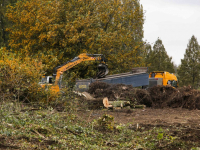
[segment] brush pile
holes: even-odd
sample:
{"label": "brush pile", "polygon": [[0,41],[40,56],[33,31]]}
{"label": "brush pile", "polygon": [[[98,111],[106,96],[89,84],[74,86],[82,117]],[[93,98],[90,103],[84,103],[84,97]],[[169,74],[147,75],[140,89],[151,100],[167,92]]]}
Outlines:
{"label": "brush pile", "polygon": [[183,87],[176,89],[170,86],[155,86],[146,90],[137,88],[133,88],[131,85],[117,84],[113,85],[102,82],[95,82],[90,85],[88,92],[89,93],[95,97],[93,98],[100,99],[106,97],[107,97],[109,101],[114,101],[118,100],[129,101],[133,104],[139,105],[143,104],[147,106],[147,107],[158,108],[164,108],[168,107],[175,108],[199,109],[200,109],[200,91],[198,90],[193,89],[190,87]]}

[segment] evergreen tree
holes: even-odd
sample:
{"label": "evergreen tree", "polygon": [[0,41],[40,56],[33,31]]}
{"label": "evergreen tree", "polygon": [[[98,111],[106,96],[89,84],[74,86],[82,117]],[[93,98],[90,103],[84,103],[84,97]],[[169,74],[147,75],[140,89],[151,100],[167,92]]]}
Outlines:
{"label": "evergreen tree", "polygon": [[172,57],[169,57],[166,51],[161,39],[158,38],[153,47],[153,48],[152,52],[151,50],[149,51],[148,56],[146,62],[148,62],[148,64],[150,64],[149,69],[150,73],[152,71],[167,71],[171,73],[174,73],[175,72],[174,67],[172,60]]}
{"label": "evergreen tree", "polygon": [[153,53],[152,48],[150,44],[146,44],[144,47],[144,57],[145,61],[144,59],[145,63],[145,66],[149,67],[150,66],[151,66],[152,59],[151,61],[152,55]]}
{"label": "evergreen tree", "polygon": [[185,52],[184,57],[185,58],[181,59],[181,64],[178,70],[179,79],[179,83],[181,86],[186,85],[184,86],[190,85],[195,88],[197,88],[200,78],[200,50],[198,42],[195,36],[193,35],[189,41],[189,43]]}

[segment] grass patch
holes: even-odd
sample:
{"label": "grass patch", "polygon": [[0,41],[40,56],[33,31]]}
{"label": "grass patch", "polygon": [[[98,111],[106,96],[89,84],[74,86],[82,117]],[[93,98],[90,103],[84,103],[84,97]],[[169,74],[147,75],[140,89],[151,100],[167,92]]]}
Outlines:
{"label": "grass patch", "polygon": [[[15,149],[106,149],[172,149],[176,148],[185,149],[197,148],[199,146],[198,142],[193,141],[189,142],[184,140],[179,135],[181,134],[173,135],[171,129],[156,127],[149,128],[131,127],[131,124],[116,124],[113,117],[105,114],[97,120],[90,121],[79,119],[76,114],[76,105],[71,105],[72,109],[68,109],[69,104],[60,111],[50,105],[46,106],[38,103],[30,104],[7,102],[2,102],[0,106],[1,107],[0,112],[0,148]],[[177,133],[182,132],[182,130],[176,129]]]}

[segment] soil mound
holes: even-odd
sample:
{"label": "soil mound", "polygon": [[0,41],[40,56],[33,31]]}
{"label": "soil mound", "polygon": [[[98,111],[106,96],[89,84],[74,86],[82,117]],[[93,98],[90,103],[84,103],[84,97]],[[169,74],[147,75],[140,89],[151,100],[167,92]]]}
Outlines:
{"label": "soil mound", "polygon": [[176,89],[171,86],[165,86],[159,85],[148,89],[149,94],[151,98],[152,106],[152,107],[157,108],[161,108],[168,107],[168,104],[167,103],[171,101],[171,100],[177,92],[177,89]]}
{"label": "soil mound", "polygon": [[195,109],[200,109],[200,91],[198,90],[193,89],[190,87],[181,87],[183,88],[179,88],[176,94],[171,100],[171,101],[168,102],[168,106],[174,108],[178,108],[182,107],[180,108]]}
{"label": "soil mound", "polygon": [[92,82],[94,83],[90,84],[89,88],[88,93],[93,94],[95,94],[95,92],[97,93],[97,92],[101,92],[99,91],[96,92],[97,89],[98,90],[103,90],[109,88],[111,85],[107,83],[103,82],[100,82],[96,81],[98,82]]}
{"label": "soil mound", "polygon": [[[141,102],[146,103],[144,104],[149,104],[151,107],[151,102],[149,102],[149,96],[147,91],[134,88],[130,85],[118,84],[113,84],[113,85],[101,82],[95,82],[90,85],[88,92],[89,93],[94,95],[94,98],[102,98],[107,97],[109,101],[121,100],[126,101],[130,101],[135,104],[141,104]],[[103,85],[100,85],[101,84]]]}
{"label": "soil mound", "polygon": [[153,102],[152,102],[150,94],[147,90],[141,89],[136,89],[136,91],[135,96],[138,101],[139,104],[143,104],[147,106],[148,107],[152,107]]}
{"label": "soil mound", "polygon": [[159,85],[161,86],[155,86],[151,88],[148,89],[148,91],[150,95],[152,103],[152,107],[155,108],[164,108],[168,107],[173,108],[179,108],[196,109],[200,109],[200,91],[198,90],[193,89],[189,86],[187,87],[183,87],[176,89],[170,86],[163,86]]}

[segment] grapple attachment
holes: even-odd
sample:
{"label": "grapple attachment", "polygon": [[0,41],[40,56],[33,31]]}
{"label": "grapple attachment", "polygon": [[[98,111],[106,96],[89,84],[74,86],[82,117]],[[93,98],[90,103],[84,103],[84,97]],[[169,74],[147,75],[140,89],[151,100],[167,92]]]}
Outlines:
{"label": "grapple attachment", "polygon": [[106,64],[100,63],[102,64],[100,64],[97,66],[98,68],[97,78],[102,78],[106,76],[109,72],[109,70]]}

